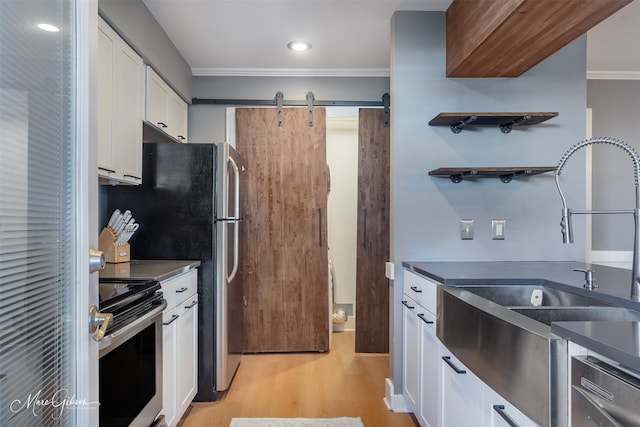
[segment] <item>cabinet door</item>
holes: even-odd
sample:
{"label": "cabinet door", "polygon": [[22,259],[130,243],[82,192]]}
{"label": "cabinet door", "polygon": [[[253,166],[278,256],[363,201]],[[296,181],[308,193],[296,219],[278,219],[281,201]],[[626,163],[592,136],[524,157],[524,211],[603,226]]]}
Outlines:
{"label": "cabinet door", "polygon": [[112,153],[112,120],[113,90],[113,82],[114,52],[117,48],[116,44],[118,36],[100,18],[98,33],[98,105],[97,109],[98,115],[98,168],[99,176],[108,177],[116,171],[116,167],[113,160]]}
{"label": "cabinet door", "polygon": [[136,183],[141,183],[142,177],[142,123],[144,116],[144,65],[142,59],[125,43],[121,41],[114,57],[114,108],[112,113],[114,128],[113,148],[117,161],[118,177],[127,182]]}
{"label": "cabinet door", "polygon": [[483,393],[484,383],[469,370],[441,344],[441,374],[442,402],[441,425],[446,427],[461,426],[477,426],[484,425],[482,421],[484,416],[483,405]]}
{"label": "cabinet door", "polygon": [[438,377],[440,364],[439,351],[439,342],[436,335],[436,320],[433,314],[423,309],[423,313],[418,313],[421,333],[420,342],[420,398],[417,415],[422,427],[437,427],[438,415],[439,389],[439,379]]}
{"label": "cabinet door", "polygon": [[179,354],[177,362],[177,369],[178,373],[177,382],[177,391],[178,417],[182,417],[197,392],[197,372],[198,314],[198,294],[193,294],[190,298],[186,299],[180,306],[181,314],[178,320],[178,350]]}
{"label": "cabinet door", "polygon": [[187,142],[188,112],[187,103],[182,100],[177,94],[171,92],[171,96],[169,100],[169,114],[168,118],[169,134],[185,144]]}
{"label": "cabinet door", "polygon": [[403,334],[403,351],[404,355],[403,378],[404,396],[414,413],[416,413],[417,405],[419,397],[420,373],[420,326],[416,311],[419,306],[411,299],[403,294],[403,317],[404,321]]}
{"label": "cabinet door", "polygon": [[540,427],[538,425],[515,407],[508,402],[501,396],[487,385],[485,385],[484,393],[485,427],[511,427],[515,425],[522,427]]}
{"label": "cabinet door", "polygon": [[136,184],[141,183],[142,171],[142,122],[144,115],[144,65],[141,57],[123,41],[111,27],[100,18],[98,38],[98,173],[100,177]]}
{"label": "cabinet door", "polygon": [[146,99],[146,120],[166,132],[168,127],[168,108],[171,89],[153,69],[147,66]]}
{"label": "cabinet door", "polygon": [[163,408],[162,412],[169,427],[175,426],[181,417],[178,415],[177,394],[176,389],[178,377],[177,369],[178,357],[178,321],[180,318],[180,307],[177,307],[172,310],[168,311],[163,314]]}

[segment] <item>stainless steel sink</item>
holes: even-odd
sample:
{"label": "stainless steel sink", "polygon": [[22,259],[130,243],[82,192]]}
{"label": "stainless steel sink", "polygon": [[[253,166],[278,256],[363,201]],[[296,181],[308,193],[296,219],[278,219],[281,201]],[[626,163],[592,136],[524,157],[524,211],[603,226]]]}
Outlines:
{"label": "stainless steel sink", "polygon": [[[502,396],[508,396],[511,403],[541,426],[565,427],[567,423],[566,401],[568,394],[566,377],[567,373],[567,342],[551,332],[551,323],[557,321],[576,321],[596,320],[621,321],[640,320],[640,312],[612,305],[597,299],[597,294],[592,298],[582,289],[571,289],[537,284],[509,285],[485,285],[439,286],[437,306],[437,336],[444,345],[473,372]],[[538,294],[534,301],[537,307],[531,302],[534,289]]]}
{"label": "stainless steel sink", "polygon": [[532,319],[550,326],[552,322],[563,321],[640,321],[640,312],[624,308],[616,307],[548,307],[544,308],[524,307],[512,307],[511,310],[524,315]]}
{"label": "stainless steel sink", "polygon": [[575,307],[608,306],[609,304],[596,299],[570,292],[542,285],[501,285],[497,286],[493,285],[488,285],[484,286],[460,286],[465,290],[502,306],[515,307],[540,306],[547,307]]}

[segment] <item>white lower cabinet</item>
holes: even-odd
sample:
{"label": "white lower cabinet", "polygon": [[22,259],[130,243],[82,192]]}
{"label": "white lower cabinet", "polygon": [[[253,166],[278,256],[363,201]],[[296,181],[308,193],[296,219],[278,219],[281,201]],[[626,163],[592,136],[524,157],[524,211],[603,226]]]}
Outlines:
{"label": "white lower cabinet", "polygon": [[438,400],[439,351],[436,333],[435,303],[437,283],[428,280],[411,272],[404,270],[403,313],[404,325],[403,339],[404,345],[403,394],[407,403],[416,416],[423,427],[438,427]]}
{"label": "white lower cabinet", "polygon": [[481,426],[484,417],[483,404],[484,383],[456,358],[441,344],[441,425],[449,427],[460,426]]}
{"label": "white lower cabinet", "polygon": [[484,425],[487,427],[511,427],[515,426],[522,427],[540,427],[534,422],[487,385],[485,385],[484,392],[484,417],[485,421]]}
{"label": "white lower cabinet", "polygon": [[176,426],[192,401],[197,391],[198,296],[197,291],[197,269],[161,282],[163,295],[168,304],[163,315],[163,409],[162,413],[169,427]]}
{"label": "white lower cabinet", "polygon": [[420,372],[420,329],[419,320],[416,313],[418,306],[412,299],[405,297],[402,302],[403,306],[404,330],[403,336],[404,344],[404,368],[403,373],[404,395],[407,402],[415,414],[417,411],[417,404],[419,400]]}
{"label": "white lower cabinet", "polygon": [[180,307],[176,307],[169,311],[165,311],[163,315],[163,409],[162,413],[168,426],[175,426],[179,420],[177,412],[178,411],[176,402],[177,392],[177,371],[175,364],[178,359],[178,331],[177,333]]}
{"label": "white lower cabinet", "polygon": [[490,427],[505,426],[534,427],[538,425],[503,398],[472,372],[439,341],[436,335],[436,300],[438,283],[404,269],[403,310],[403,351],[403,395],[409,407],[414,413],[421,427]]}
{"label": "white lower cabinet", "polygon": [[192,294],[183,304],[181,308],[181,315],[178,321],[178,340],[179,354],[178,361],[179,365],[177,370],[179,374],[178,376],[177,387],[179,412],[182,416],[197,393],[197,365],[198,321],[198,298],[197,294]]}
{"label": "white lower cabinet", "polygon": [[439,341],[436,336],[435,321],[435,315],[426,311],[419,316],[421,333],[420,342],[420,403],[416,414],[421,425],[425,427],[436,427],[438,426],[439,366]]}

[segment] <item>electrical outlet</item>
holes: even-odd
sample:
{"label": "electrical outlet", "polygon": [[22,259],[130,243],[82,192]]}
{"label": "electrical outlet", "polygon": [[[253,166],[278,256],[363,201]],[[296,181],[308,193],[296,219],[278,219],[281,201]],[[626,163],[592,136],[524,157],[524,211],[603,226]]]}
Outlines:
{"label": "electrical outlet", "polygon": [[474,220],[472,219],[464,219],[460,220],[460,239],[463,240],[473,240],[474,236]]}
{"label": "electrical outlet", "polygon": [[493,219],[491,225],[492,223],[492,239],[495,240],[504,240],[505,238],[505,227],[506,221],[503,219]]}

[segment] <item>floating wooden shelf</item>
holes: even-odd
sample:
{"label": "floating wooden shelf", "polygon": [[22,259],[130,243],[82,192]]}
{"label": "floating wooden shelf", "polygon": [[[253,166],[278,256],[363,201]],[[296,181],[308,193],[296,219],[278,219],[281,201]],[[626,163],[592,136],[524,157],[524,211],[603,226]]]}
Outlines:
{"label": "floating wooden shelf", "polygon": [[507,113],[501,112],[484,113],[474,112],[463,112],[459,113],[447,112],[442,112],[427,123],[431,126],[450,126],[451,131],[456,134],[461,132],[465,126],[488,125],[497,125],[503,133],[510,133],[514,126],[523,125],[535,125],[557,116],[558,112],[537,112],[533,113],[517,112],[511,112]]}
{"label": "floating wooden shelf", "polygon": [[473,167],[439,168],[429,172],[429,176],[442,177],[449,177],[453,183],[458,183],[465,179],[479,177],[499,177],[503,183],[509,183],[513,178],[524,176],[534,175],[557,170],[554,165],[549,167]]}

